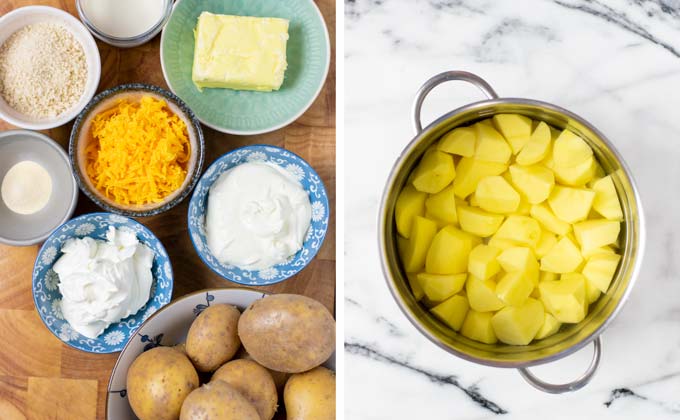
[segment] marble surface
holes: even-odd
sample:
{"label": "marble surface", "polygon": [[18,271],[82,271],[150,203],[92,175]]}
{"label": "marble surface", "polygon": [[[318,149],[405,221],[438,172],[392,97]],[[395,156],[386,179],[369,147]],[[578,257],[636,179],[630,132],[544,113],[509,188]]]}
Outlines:
{"label": "marble surface", "polygon": [[[679,0],[346,0],[345,5],[345,239],[345,353],[346,360],[345,419],[483,419],[497,417],[519,419],[661,419],[680,418],[680,196],[680,9]],[[631,168],[640,190],[648,223],[647,248],[641,274],[626,306],[603,336],[602,364],[594,380],[583,390],[565,395],[548,395],[529,387],[515,370],[482,367],[449,355],[422,337],[403,316],[392,299],[380,271],[376,233],[376,218],[380,195],[390,167],[412,135],[410,108],[415,92],[426,79],[439,72],[452,69],[472,71],[486,79],[500,95],[548,100],[588,119],[612,140]],[[456,107],[482,98],[478,90],[462,83],[450,83],[436,89],[424,104],[424,123]],[[593,355],[591,345],[565,359],[533,370],[551,381],[566,381],[580,375]]]}

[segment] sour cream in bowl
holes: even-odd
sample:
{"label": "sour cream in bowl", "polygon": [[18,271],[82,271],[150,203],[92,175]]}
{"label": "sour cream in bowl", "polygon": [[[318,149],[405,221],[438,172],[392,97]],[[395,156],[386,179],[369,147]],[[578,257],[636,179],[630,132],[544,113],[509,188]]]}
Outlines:
{"label": "sour cream in bowl", "polygon": [[253,145],[234,150],[217,159],[204,174],[194,192],[189,206],[188,221],[190,235],[196,251],[206,265],[225,279],[245,285],[267,285],[282,281],[296,274],[309,264],[321,247],[328,227],[329,207],[327,194],[320,178],[310,165],[294,153],[278,147],[266,145]]}
{"label": "sour cream in bowl", "polygon": [[144,320],[160,308],[170,302],[172,294],[173,276],[169,258],[163,246],[153,233],[140,223],[126,217],[109,213],[90,213],[69,220],[54,231],[39,251],[33,270],[33,296],[37,311],[47,328],[66,344],[83,351],[95,353],[111,353],[120,351]]}

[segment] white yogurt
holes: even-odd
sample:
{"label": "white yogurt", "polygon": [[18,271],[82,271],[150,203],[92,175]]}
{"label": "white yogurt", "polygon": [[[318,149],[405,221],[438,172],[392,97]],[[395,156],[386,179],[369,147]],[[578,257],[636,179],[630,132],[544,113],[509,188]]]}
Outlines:
{"label": "white yogurt", "polygon": [[165,9],[165,0],[81,0],[81,6],[84,14],[91,23],[100,31],[110,36],[120,38],[132,38],[147,32],[162,19]]}
{"label": "white yogurt", "polygon": [[48,172],[42,166],[35,162],[31,161],[21,161],[10,168],[4,177],[0,188],[2,199],[6,206],[12,211],[18,214],[24,215],[28,215],[36,213],[41,210],[48,204],[52,191],[52,180]]}
{"label": "white yogurt", "polygon": [[311,207],[308,194],[293,176],[281,168],[273,164],[260,162],[242,164],[221,174],[209,191],[206,221],[206,234],[209,249],[221,263],[249,270],[260,270],[281,263],[301,249],[311,221]]}
{"label": "white yogurt", "polygon": [[96,338],[111,324],[137,312],[148,300],[153,279],[151,271],[154,255],[151,249],[138,241],[134,232],[124,228],[118,229],[110,226],[107,235],[107,241],[96,240],[89,237],[67,240],[61,250],[64,255],[52,267],[59,277],[59,289],[62,295],[61,308],[64,317],[75,331],[89,338]]}

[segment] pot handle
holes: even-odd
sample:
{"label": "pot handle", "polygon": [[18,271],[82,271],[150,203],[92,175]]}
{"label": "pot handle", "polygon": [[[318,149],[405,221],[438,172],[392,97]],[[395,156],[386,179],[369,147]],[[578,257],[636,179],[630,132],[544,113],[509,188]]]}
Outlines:
{"label": "pot handle", "polygon": [[499,98],[497,94],[487,82],[475,74],[463,71],[446,71],[432,77],[423,84],[417,93],[412,109],[414,127],[416,135],[422,131],[421,114],[421,109],[425,98],[433,88],[442,83],[449,81],[464,81],[473,84],[478,88],[490,99],[494,99]]}
{"label": "pot handle", "polygon": [[522,377],[532,386],[546,393],[558,394],[575,391],[582,388],[591,381],[599,366],[601,355],[601,340],[599,336],[593,341],[594,347],[594,351],[593,358],[586,372],[581,377],[574,381],[563,384],[552,384],[544,381],[538,378],[526,368],[522,368],[518,369]]}

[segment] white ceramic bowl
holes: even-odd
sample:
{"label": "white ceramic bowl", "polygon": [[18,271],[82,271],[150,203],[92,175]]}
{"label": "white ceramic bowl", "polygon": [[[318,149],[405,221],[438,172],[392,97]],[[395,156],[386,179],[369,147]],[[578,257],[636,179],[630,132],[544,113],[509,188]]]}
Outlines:
{"label": "white ceramic bowl", "polygon": [[[253,302],[268,295],[256,290],[241,288],[215,289],[198,291],[180,298],[168,305],[160,309],[144,322],[123,349],[113,369],[108,386],[107,407],[107,419],[124,420],[132,420],[136,419],[128,402],[126,386],[128,369],[136,357],[146,350],[160,345],[171,346],[184,342],[190,325],[201,311],[211,305],[225,303],[233,305],[243,311]],[[330,369],[335,370],[335,353],[323,365]],[[283,406],[283,401],[279,401],[279,405]]]}
{"label": "white ceramic bowl", "polygon": [[85,26],[77,19],[68,13],[52,7],[44,6],[28,6],[13,10],[0,18],[0,46],[4,43],[8,37],[23,27],[28,25],[47,21],[59,23],[67,28],[82,45],[85,55],[88,73],[85,87],[82,95],[78,101],[67,111],[55,118],[37,119],[18,112],[8,105],[6,101],[0,96],[0,118],[16,126],[28,129],[39,130],[48,129],[60,126],[74,119],[92,98],[99,84],[101,69],[100,55],[95,40]]}

